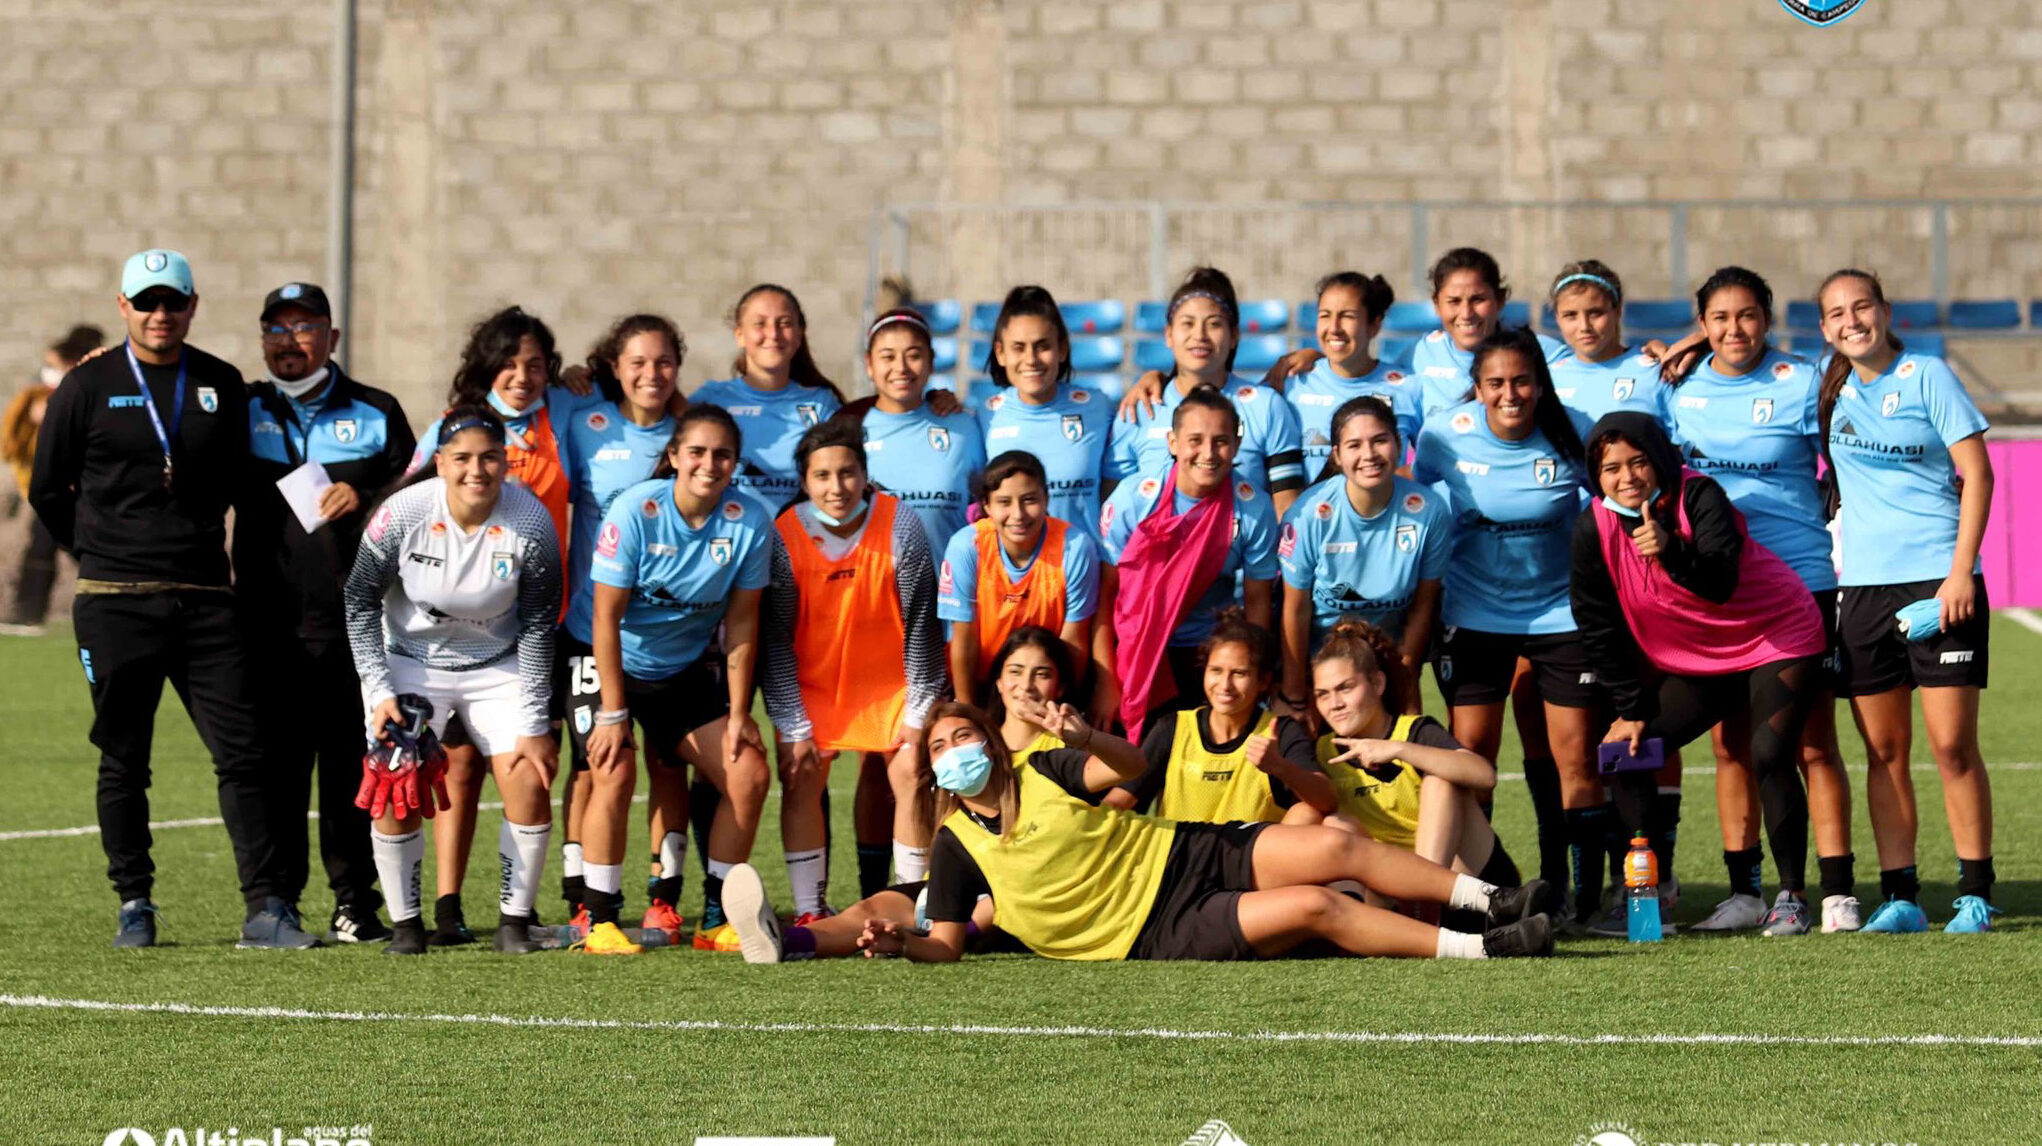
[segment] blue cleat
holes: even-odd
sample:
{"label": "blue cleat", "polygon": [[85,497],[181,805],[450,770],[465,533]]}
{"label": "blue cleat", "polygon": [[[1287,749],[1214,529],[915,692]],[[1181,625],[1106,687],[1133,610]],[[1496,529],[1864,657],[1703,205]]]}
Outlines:
{"label": "blue cleat", "polygon": [[1972,934],[1993,931],[1991,917],[2003,913],[1979,896],[1967,895],[1958,898],[1953,905],[1957,914],[1944,928],[1946,933]]}
{"label": "blue cleat", "polygon": [[319,946],[317,937],[305,932],[295,907],[281,898],[267,897],[260,911],[250,915],[243,925],[237,947],[241,949],[303,949]]}
{"label": "blue cleat", "polygon": [[154,904],[145,898],[124,901],[119,911],[117,933],[113,942],[114,948],[142,948],[155,946],[157,942],[157,917],[160,913]]}
{"label": "blue cleat", "polygon": [[1928,920],[1922,909],[1912,901],[1892,899],[1882,903],[1862,929],[1862,933],[1920,933],[1928,930]]}

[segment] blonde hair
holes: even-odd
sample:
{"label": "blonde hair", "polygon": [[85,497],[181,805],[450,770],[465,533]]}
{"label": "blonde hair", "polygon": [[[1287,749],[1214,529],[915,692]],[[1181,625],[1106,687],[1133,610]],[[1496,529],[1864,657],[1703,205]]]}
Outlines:
{"label": "blonde hair", "polygon": [[1004,844],[1013,830],[1019,815],[1019,786],[1015,776],[1012,756],[992,719],[978,707],[951,699],[934,705],[926,718],[919,737],[918,796],[930,813],[929,823],[939,827],[961,807],[961,798],[955,793],[937,787],[929,745],[933,730],[939,721],[950,718],[965,719],[980,733],[993,766],[990,784],[1002,784],[995,799],[1000,817],[999,841]]}

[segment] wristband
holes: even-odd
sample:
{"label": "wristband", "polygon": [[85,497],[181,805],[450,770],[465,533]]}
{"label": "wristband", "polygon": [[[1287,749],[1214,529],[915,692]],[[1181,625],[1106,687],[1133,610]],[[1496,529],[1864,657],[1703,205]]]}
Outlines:
{"label": "wristband", "polygon": [[594,717],[594,724],[598,726],[610,726],[626,724],[630,721],[630,712],[627,708],[615,710],[598,710]]}

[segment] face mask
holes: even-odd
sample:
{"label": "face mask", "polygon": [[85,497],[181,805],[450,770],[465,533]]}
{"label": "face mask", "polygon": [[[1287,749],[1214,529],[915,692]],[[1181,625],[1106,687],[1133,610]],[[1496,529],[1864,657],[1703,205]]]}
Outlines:
{"label": "face mask", "polygon": [[1635,508],[1623,506],[1610,497],[1606,496],[1600,499],[1604,507],[1617,515],[1634,520],[1642,520],[1644,515],[1642,506]]}
{"label": "face mask", "polygon": [[971,797],[979,795],[987,786],[992,768],[992,762],[983,743],[973,742],[952,747],[934,758],[932,766],[937,786],[960,796]]}
{"label": "face mask", "polygon": [[491,390],[487,395],[486,400],[488,405],[504,418],[511,419],[523,418],[533,412],[537,407],[538,403],[531,409],[521,411],[512,406],[495,391]]}
{"label": "face mask", "polygon": [[831,515],[821,507],[819,503],[811,501],[809,507],[815,518],[830,528],[841,528],[851,522],[855,522],[864,513],[864,504],[860,504],[856,512],[847,517],[840,519]]}
{"label": "face mask", "polygon": [[267,379],[290,399],[301,399],[325,383],[331,371],[328,367],[322,367],[303,378],[292,381],[282,379],[270,372]]}
{"label": "face mask", "polygon": [[59,367],[48,365],[43,365],[40,370],[40,381],[47,387],[56,387],[61,381],[65,372]]}

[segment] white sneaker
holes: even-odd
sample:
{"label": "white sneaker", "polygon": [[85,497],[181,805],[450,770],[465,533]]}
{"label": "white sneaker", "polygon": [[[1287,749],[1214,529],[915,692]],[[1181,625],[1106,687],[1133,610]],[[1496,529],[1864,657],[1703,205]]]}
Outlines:
{"label": "white sneaker", "polygon": [[1758,927],[1766,915],[1767,909],[1762,897],[1746,894],[1734,894],[1718,904],[1706,919],[1689,927],[1690,932],[1732,932],[1752,929]]}
{"label": "white sneaker", "polygon": [[1833,896],[1823,898],[1821,930],[1825,934],[1858,931],[1862,927],[1859,901],[1853,896]]}
{"label": "white sneaker", "polygon": [[742,957],[750,964],[770,964],[782,962],[785,954],[779,919],[766,894],[757,870],[746,862],[734,866],[724,879],[723,903],[727,917],[738,935]]}

